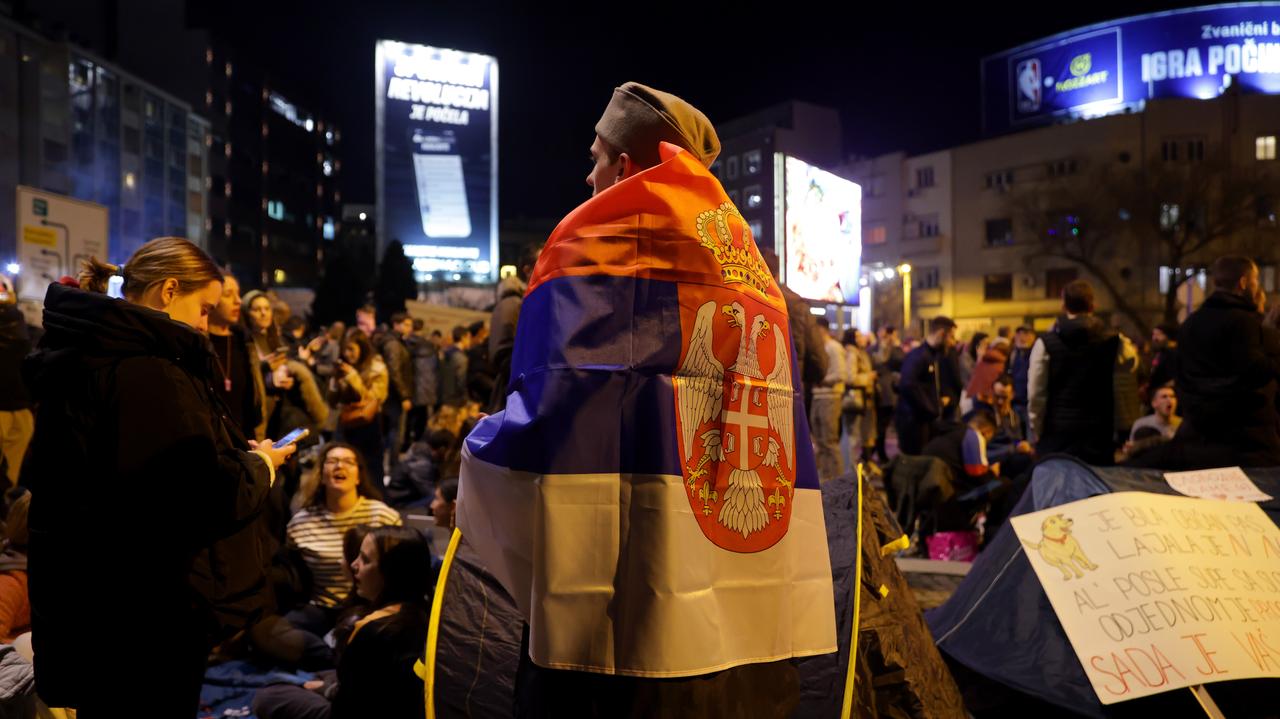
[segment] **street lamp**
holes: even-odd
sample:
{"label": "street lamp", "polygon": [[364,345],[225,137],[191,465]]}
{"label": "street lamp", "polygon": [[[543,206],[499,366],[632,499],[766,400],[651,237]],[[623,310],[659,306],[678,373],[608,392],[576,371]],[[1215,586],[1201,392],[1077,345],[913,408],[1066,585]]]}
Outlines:
{"label": "street lamp", "polygon": [[903,307],[903,336],[905,336],[908,328],[911,327],[911,265],[903,262],[897,269],[902,281]]}

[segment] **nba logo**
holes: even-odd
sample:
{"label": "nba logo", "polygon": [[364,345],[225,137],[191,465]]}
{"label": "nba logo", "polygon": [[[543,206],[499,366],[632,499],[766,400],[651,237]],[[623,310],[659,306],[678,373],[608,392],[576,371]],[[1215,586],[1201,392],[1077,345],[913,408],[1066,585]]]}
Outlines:
{"label": "nba logo", "polygon": [[1041,106],[1041,66],[1038,58],[1033,58],[1018,63],[1015,76],[1017,88],[1017,110],[1021,113],[1028,113],[1037,112]]}

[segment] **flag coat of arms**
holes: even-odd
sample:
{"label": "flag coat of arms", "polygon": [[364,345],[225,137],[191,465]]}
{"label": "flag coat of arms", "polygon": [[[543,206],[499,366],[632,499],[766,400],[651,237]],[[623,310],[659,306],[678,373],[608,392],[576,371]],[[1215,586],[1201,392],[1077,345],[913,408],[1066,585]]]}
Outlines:
{"label": "flag coat of arms", "polygon": [[538,260],[518,323],[507,409],[482,420],[465,443],[457,524],[530,622],[530,658],[539,666],[647,677],[695,676],[745,664],[835,652],[833,593],[820,494],[783,297],[756,248],[748,226],[713,175],[690,154],[664,143],[661,163],[607,189],[573,211],[554,231]]}

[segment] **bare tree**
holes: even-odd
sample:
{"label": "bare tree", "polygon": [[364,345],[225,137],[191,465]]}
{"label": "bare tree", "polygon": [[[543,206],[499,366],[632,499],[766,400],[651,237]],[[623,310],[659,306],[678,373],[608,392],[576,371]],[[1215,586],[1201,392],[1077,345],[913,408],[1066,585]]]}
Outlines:
{"label": "bare tree", "polygon": [[1231,251],[1252,252],[1274,245],[1278,232],[1271,198],[1280,197],[1280,183],[1251,165],[1232,167],[1219,158],[1191,163],[1152,162],[1141,168],[1108,163],[1076,176],[1055,179],[1012,195],[1010,200],[1015,219],[1038,239],[1038,256],[1067,259],[1094,276],[1111,297],[1117,310],[1130,318],[1144,333],[1149,327],[1150,309],[1122,291],[1120,271],[1137,261],[1169,267],[1171,272],[1158,314],[1166,321],[1176,320],[1180,306],[1178,292],[1180,282],[1195,275],[1183,269],[1207,266],[1216,256]]}

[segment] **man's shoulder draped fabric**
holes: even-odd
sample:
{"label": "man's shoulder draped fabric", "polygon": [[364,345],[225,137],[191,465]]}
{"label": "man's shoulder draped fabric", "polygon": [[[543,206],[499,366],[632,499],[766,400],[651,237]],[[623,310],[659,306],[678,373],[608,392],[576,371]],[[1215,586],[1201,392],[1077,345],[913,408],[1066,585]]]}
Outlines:
{"label": "man's shoulder draped fabric", "polygon": [[743,664],[833,652],[836,646],[831,577],[821,501],[784,301],[759,254],[746,223],[712,174],[688,154],[664,143],[663,162],[599,194],[570,214],[552,234],[534,272],[518,325],[507,408],[483,420],[466,442],[457,520],[464,533],[530,621],[530,658],[540,666],[650,677],[693,676]]}

